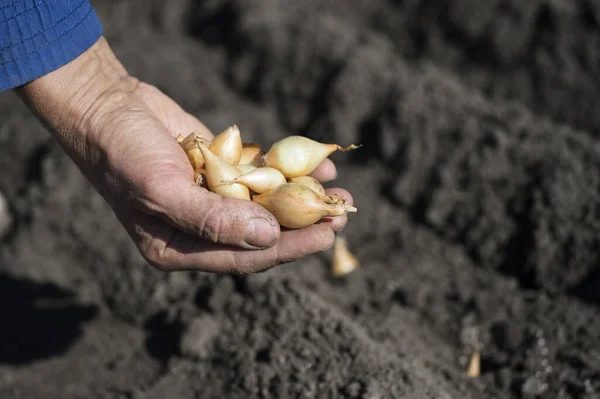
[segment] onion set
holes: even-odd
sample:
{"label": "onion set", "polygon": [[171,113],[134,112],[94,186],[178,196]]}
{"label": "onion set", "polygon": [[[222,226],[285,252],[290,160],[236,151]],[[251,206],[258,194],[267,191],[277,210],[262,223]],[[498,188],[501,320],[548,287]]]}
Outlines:
{"label": "onion set", "polygon": [[358,259],[349,251],[346,238],[342,236],[336,236],[334,243],[333,251],[332,272],[333,276],[337,278],[343,277],[349,274],[355,270],[360,266]]}
{"label": "onion set", "polygon": [[251,165],[257,167],[262,166],[262,157],[264,154],[264,152],[258,144],[254,143],[242,143],[242,147],[241,156],[239,163],[246,165]]}
{"label": "onion set", "polygon": [[242,174],[237,167],[213,154],[204,144],[200,144],[200,149],[205,160],[206,176],[206,180],[209,190],[218,194],[224,197],[236,198],[241,199],[250,200],[250,194],[247,186],[237,183],[223,183],[223,181],[231,181]]}
{"label": "onion set", "polygon": [[347,212],[356,212],[356,208],[345,203],[339,203],[339,201],[330,201],[329,199],[334,197],[321,196],[306,186],[296,183],[287,183],[278,186],[263,193],[253,197],[252,201],[261,205],[274,215],[281,225],[288,228],[295,229],[308,226],[317,222],[324,217],[333,216],[340,216]]}
{"label": "onion set", "polygon": [[330,155],[337,150],[346,152],[360,147],[355,145],[350,145],[347,149],[336,144],[324,144],[302,136],[289,136],[274,143],[268,151],[263,155],[262,160],[264,166],[269,166],[280,170],[286,178],[290,178],[308,175],[313,172],[320,163]]}
{"label": "onion set", "polygon": [[[318,222],[325,217],[339,216],[357,210],[338,195],[327,196],[320,182],[309,175],[330,155],[336,151],[349,151],[361,147],[353,144],[345,148],[336,144],[326,144],[301,136],[289,136],[277,141],[265,152],[258,144],[242,141],[240,130],[233,124],[209,142],[196,132],[184,137],[181,133],[176,139],[186,154],[194,171],[194,178],[197,185],[225,197],[247,200],[262,206],[274,215],[281,226],[291,229],[303,228]],[[340,255],[338,263],[339,274],[356,266],[357,262],[349,257]]]}
{"label": "onion set", "polygon": [[205,161],[199,146],[201,143],[205,142],[201,134],[192,133],[184,138],[181,134],[177,139],[179,143],[186,153],[191,164],[194,169],[194,171],[199,172],[203,168]]}
{"label": "onion set", "polygon": [[240,183],[247,186],[248,188],[257,193],[264,193],[270,190],[286,183],[285,177],[276,169],[269,167],[259,167],[228,181],[230,183]]}
{"label": "onion set", "polygon": [[232,125],[214,138],[210,144],[209,148],[212,153],[231,164],[238,165],[240,161],[243,146],[239,129],[236,125]]}
{"label": "onion set", "polygon": [[287,179],[287,182],[294,183],[298,183],[303,185],[311,189],[320,195],[325,196],[325,190],[319,181],[311,176],[301,176],[293,178]]}

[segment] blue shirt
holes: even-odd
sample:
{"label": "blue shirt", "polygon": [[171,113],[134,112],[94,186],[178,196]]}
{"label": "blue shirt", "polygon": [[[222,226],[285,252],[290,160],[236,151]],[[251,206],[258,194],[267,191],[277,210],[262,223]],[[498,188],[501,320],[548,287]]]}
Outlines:
{"label": "blue shirt", "polygon": [[102,26],[88,0],[0,0],[0,91],[11,89],[31,81],[65,65],[91,47],[102,36]]}

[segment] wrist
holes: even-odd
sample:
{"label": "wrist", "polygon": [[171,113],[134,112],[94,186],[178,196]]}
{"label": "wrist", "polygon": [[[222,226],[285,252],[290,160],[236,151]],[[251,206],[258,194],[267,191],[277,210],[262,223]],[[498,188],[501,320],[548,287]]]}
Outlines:
{"label": "wrist", "polygon": [[[77,163],[81,157],[88,158],[93,155],[90,147],[100,137],[93,137],[101,131],[97,126],[103,124],[104,116],[124,105],[126,95],[137,87],[138,81],[128,75],[127,71],[117,59],[106,40],[102,38],[77,58],[60,68],[46,75],[15,89],[17,93]],[[86,162],[93,161],[86,158]]]}

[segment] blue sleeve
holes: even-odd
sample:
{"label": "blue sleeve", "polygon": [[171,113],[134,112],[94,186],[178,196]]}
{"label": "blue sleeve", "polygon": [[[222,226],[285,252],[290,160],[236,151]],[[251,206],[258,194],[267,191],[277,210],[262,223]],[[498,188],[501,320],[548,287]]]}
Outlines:
{"label": "blue sleeve", "polygon": [[0,0],[0,91],[11,89],[31,81],[61,67],[77,57],[92,46],[102,36],[102,26],[88,0]]}

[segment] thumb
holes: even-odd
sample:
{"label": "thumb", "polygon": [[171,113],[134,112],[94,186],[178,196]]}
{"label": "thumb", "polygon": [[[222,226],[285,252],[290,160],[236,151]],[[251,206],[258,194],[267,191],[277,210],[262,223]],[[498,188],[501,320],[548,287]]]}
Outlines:
{"label": "thumb", "polygon": [[194,184],[190,180],[177,177],[172,179],[166,184],[162,184],[160,192],[148,196],[144,203],[147,212],[159,217],[172,226],[187,233],[207,240],[211,242],[235,246],[247,249],[258,249],[272,247],[279,239],[280,231],[279,224],[272,214],[259,205],[249,201],[222,197]]}

